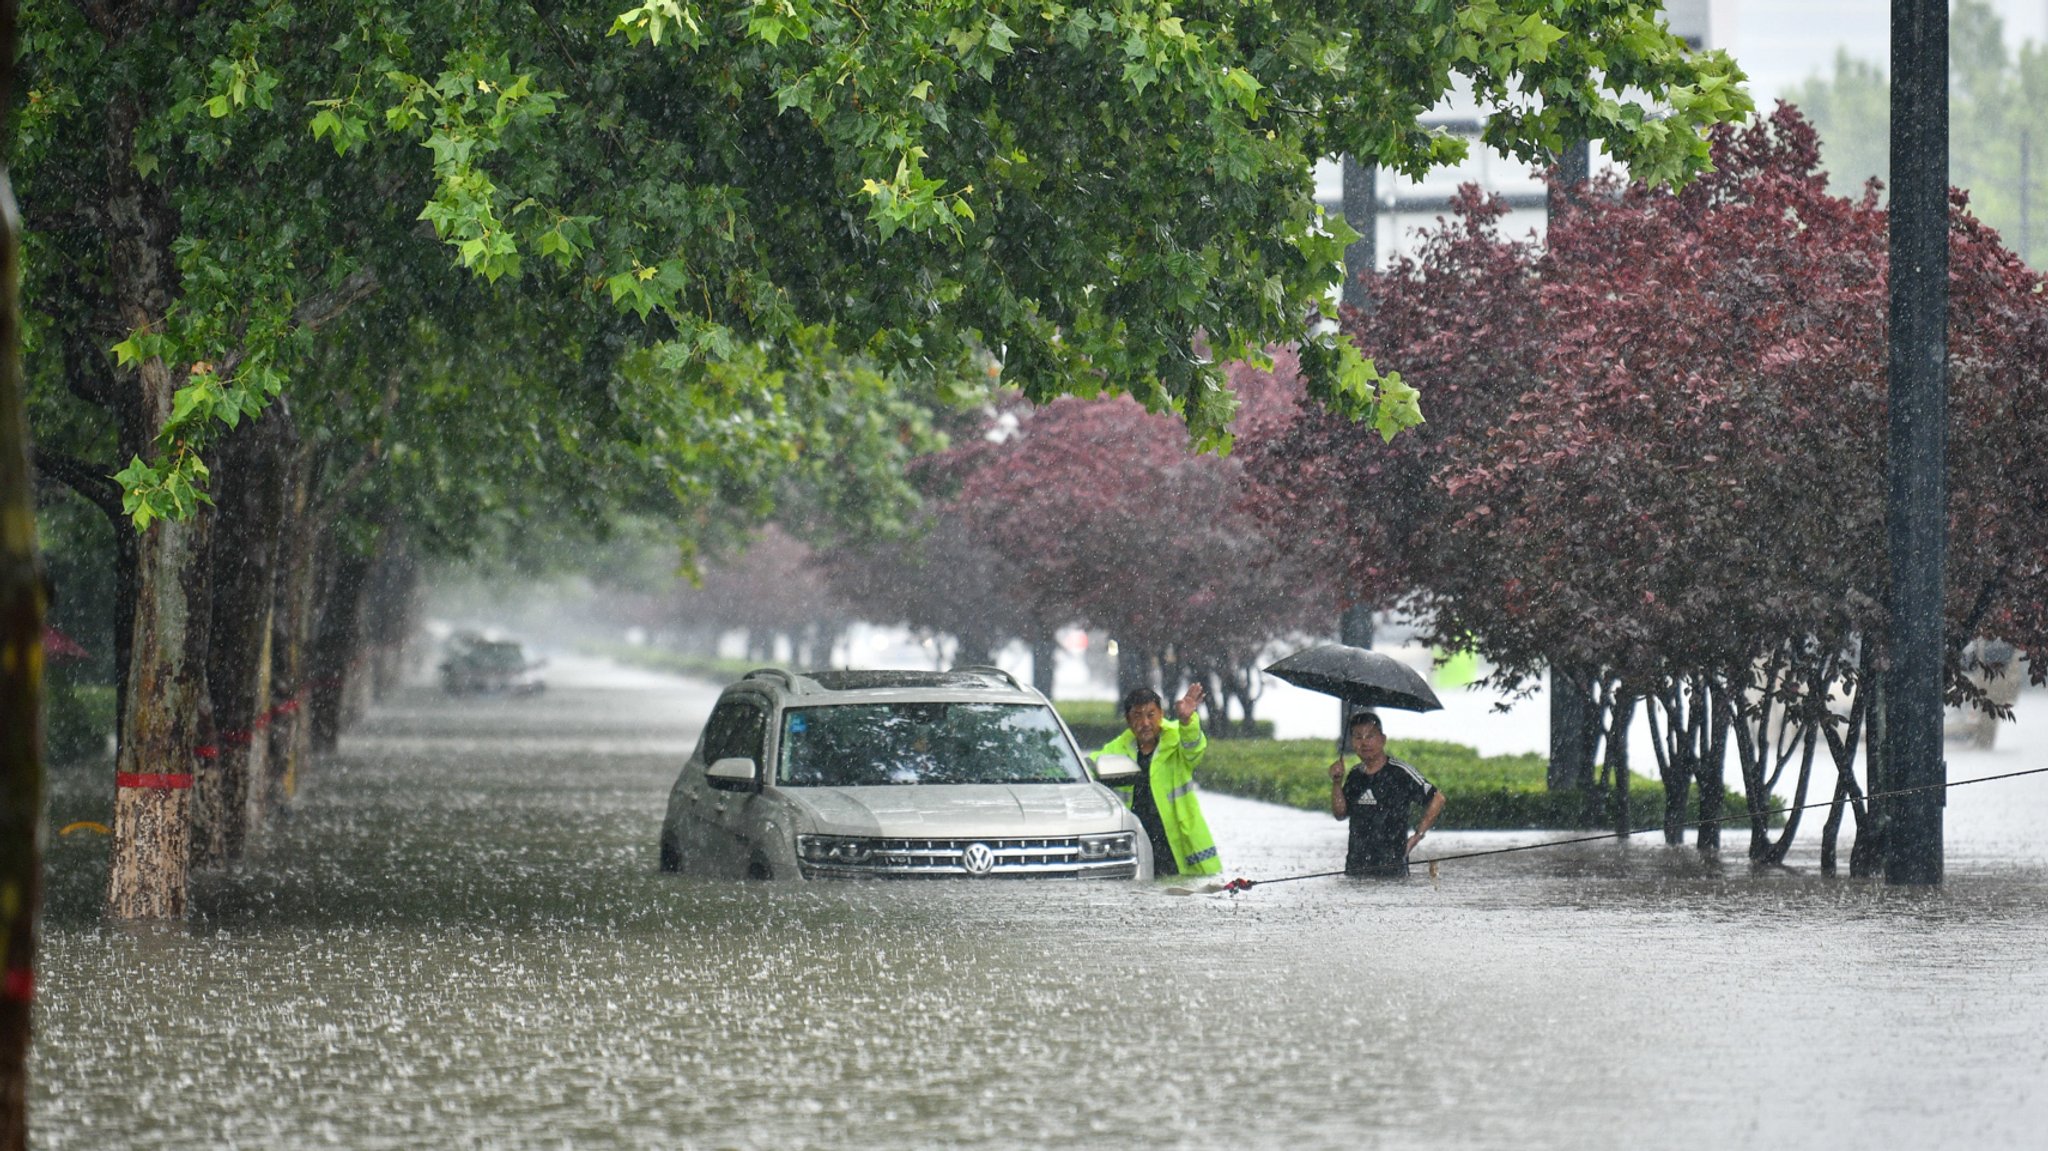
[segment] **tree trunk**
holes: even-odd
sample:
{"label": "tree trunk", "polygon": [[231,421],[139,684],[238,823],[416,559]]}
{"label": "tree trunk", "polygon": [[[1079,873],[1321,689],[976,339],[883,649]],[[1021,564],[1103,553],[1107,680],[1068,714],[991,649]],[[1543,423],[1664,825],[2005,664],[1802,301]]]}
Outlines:
{"label": "tree trunk", "polygon": [[1128,692],[1139,687],[1153,687],[1152,653],[1138,645],[1119,643],[1118,648],[1116,674],[1118,700]]}
{"label": "tree trunk", "polygon": [[[41,711],[44,586],[36,555],[34,510],[30,492],[23,379],[19,359],[20,322],[17,293],[19,223],[6,170],[0,166],[0,328],[0,1151],[22,1151],[27,1145],[27,1073],[37,929],[42,894],[41,829],[44,800]],[[15,9],[11,0],[0,1],[0,113],[11,107]]]}
{"label": "tree trunk", "polygon": [[1722,695],[1720,702],[1730,713],[1726,718],[1732,730],[1737,754],[1739,771],[1743,781],[1750,832],[1747,855],[1754,862],[1763,862],[1769,851],[1768,816],[1764,813],[1768,804],[1765,780],[1766,758],[1773,753],[1773,744],[1769,736],[1771,696],[1767,685],[1758,714],[1746,716],[1735,711],[1735,700],[1742,698],[1733,688]]}
{"label": "tree trunk", "polygon": [[1713,706],[1712,697],[1722,689],[1702,681],[1698,688],[1700,698],[1695,707],[1705,719],[1705,743],[1695,765],[1695,780],[1699,789],[1699,823],[1696,833],[1696,847],[1700,854],[1711,858],[1718,856],[1721,846],[1722,819],[1725,813],[1725,759],[1729,735],[1729,722],[1719,708]]}
{"label": "tree trunk", "polygon": [[1058,648],[1058,643],[1051,629],[1041,628],[1035,630],[1031,640],[1032,678],[1033,687],[1049,700],[1054,698],[1055,671]]}
{"label": "tree trunk", "polygon": [[1231,674],[1232,691],[1239,703],[1243,730],[1248,737],[1255,736],[1257,694],[1253,690],[1255,663],[1250,662],[1236,666]]}
{"label": "tree trunk", "polygon": [[191,846],[191,789],[200,764],[214,755],[205,679],[210,576],[207,547],[211,515],[202,509],[186,522],[156,521],[144,532],[139,549],[139,593],[129,678],[128,708],[122,719],[107,910],[115,919],[172,919],[184,917]]}
{"label": "tree trunk", "polygon": [[402,680],[405,654],[417,616],[419,569],[402,534],[396,527],[388,529],[373,572],[364,610],[364,628],[370,656],[369,674],[365,677],[368,701],[380,700]]}
{"label": "tree trunk", "polygon": [[1550,677],[1550,760],[1546,775],[1546,790],[1589,792],[1594,785],[1595,775],[1594,759],[1600,736],[1600,716],[1595,695],[1595,676],[1580,669],[1552,665]]}
{"label": "tree trunk", "polygon": [[1874,877],[1880,873],[1885,853],[1885,838],[1888,828],[1883,799],[1876,798],[1888,787],[1887,745],[1885,735],[1886,715],[1884,673],[1875,667],[1874,659],[1866,659],[1866,672],[1858,691],[1867,695],[1866,722],[1863,734],[1866,763],[1866,801],[1857,823],[1856,835],[1851,852],[1850,874],[1857,878]]}
{"label": "tree trunk", "polygon": [[1608,764],[1613,776],[1613,794],[1615,798],[1614,825],[1617,834],[1625,836],[1633,830],[1630,806],[1631,778],[1628,736],[1637,704],[1636,697],[1625,689],[1617,689],[1611,711],[1611,726],[1606,742]]}
{"label": "tree trunk", "polygon": [[[203,505],[186,522],[155,521],[137,539],[133,625],[121,725],[107,909],[114,919],[164,919],[184,916],[189,863],[191,786],[198,761],[212,751],[205,678],[211,587],[208,547],[211,515]],[[142,113],[135,98],[117,94],[108,105],[107,178],[110,276],[120,325],[128,331],[160,330],[174,294],[175,267],[167,243],[175,228],[174,212],[162,187],[143,183],[134,163],[134,131]],[[133,418],[123,419],[122,456],[159,457],[158,436],[168,419],[177,382],[169,365],[154,357],[139,364],[130,390]]]}
{"label": "tree trunk", "polygon": [[1829,814],[1823,828],[1821,847],[1821,869],[1831,875],[1837,867],[1837,844],[1845,807],[1855,813],[1857,829],[1857,849],[1861,851],[1869,823],[1864,796],[1854,777],[1854,761],[1868,724],[1873,696],[1870,690],[1871,655],[1867,644],[1854,685],[1849,717],[1839,732],[1831,725],[1821,729],[1835,767],[1837,779]]}
{"label": "tree trunk", "polygon": [[[1696,716],[1688,715],[1683,684],[1672,684],[1661,689],[1653,699],[1649,711],[1649,720],[1659,759],[1659,771],[1665,798],[1662,829],[1665,842],[1669,847],[1682,844],[1686,810],[1693,773],[1693,760],[1697,749]],[[1665,729],[1659,733],[1656,720],[1660,706],[1666,717]]]}
{"label": "tree trunk", "polygon": [[267,741],[262,734],[269,720],[269,665],[271,605],[276,583],[275,564],[281,493],[276,439],[283,422],[266,419],[247,422],[224,439],[216,472],[217,508],[213,561],[214,593],[207,678],[217,732],[217,758],[202,762],[194,788],[194,860],[198,866],[217,866],[244,854],[253,779],[261,779]]}
{"label": "tree trunk", "polygon": [[[1800,772],[1783,830],[1775,840],[1768,842],[1761,862],[1770,865],[1782,865],[1798,832],[1810,785],[1812,764],[1817,748],[1817,736],[1809,730],[1802,743]],[[1768,803],[1763,817],[1767,820],[1769,815]]]}
{"label": "tree trunk", "polygon": [[962,630],[957,636],[953,662],[954,666],[988,666],[994,663],[992,652],[995,636],[990,632],[980,628]]}
{"label": "tree trunk", "polygon": [[333,751],[344,724],[344,708],[351,677],[357,673],[354,660],[361,647],[361,623],[367,580],[374,558],[348,553],[333,564],[331,579],[324,581],[317,629],[313,640],[310,691],[312,749],[317,752]]}
{"label": "tree trunk", "polygon": [[311,492],[321,467],[321,455],[309,447],[295,444],[283,457],[279,560],[276,566],[271,625],[270,667],[273,721],[269,729],[264,773],[256,781],[253,810],[259,823],[292,799],[310,752],[307,700],[308,659],[319,564],[317,551],[324,536],[311,517]]}

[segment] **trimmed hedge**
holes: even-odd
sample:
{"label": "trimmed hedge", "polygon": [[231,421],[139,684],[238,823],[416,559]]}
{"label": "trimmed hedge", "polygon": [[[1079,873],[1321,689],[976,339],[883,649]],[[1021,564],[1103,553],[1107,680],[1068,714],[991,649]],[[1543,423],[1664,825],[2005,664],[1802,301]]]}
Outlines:
{"label": "trimmed hedge", "polygon": [[[1468,746],[1440,741],[1389,741],[1389,754],[1413,765],[1447,796],[1439,828],[1467,830],[1544,829],[1608,829],[1614,822],[1607,791],[1554,793],[1546,789],[1547,758],[1537,753],[1484,757]],[[1328,811],[1330,784],[1326,769],[1335,756],[1333,742],[1318,740],[1249,740],[1212,744],[1196,777],[1202,788],[1322,813]],[[1661,824],[1664,792],[1659,780],[1631,775],[1629,827],[1642,828]],[[1746,825],[1742,793],[1730,790],[1725,799],[1726,826]],[[1689,797],[1687,821],[1697,820],[1697,795]]]}
{"label": "trimmed hedge", "polygon": [[708,679],[721,683],[737,681],[748,672],[764,666],[782,666],[771,662],[767,664],[753,660],[727,658],[645,646],[585,643],[578,648],[586,654],[607,658],[624,665]]}

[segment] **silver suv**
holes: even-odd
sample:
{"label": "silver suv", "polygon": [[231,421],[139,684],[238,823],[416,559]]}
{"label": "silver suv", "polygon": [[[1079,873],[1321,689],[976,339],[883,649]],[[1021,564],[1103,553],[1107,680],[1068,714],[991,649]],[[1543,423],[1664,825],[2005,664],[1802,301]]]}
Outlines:
{"label": "silver suv", "polygon": [[1090,766],[1047,699],[996,668],[966,668],[945,672],[756,670],[723,691],[694,753],[673,786],[659,842],[662,869],[726,877],[1038,877],[1150,879],[1150,848],[1138,822],[1108,785],[1135,780],[1138,765],[1118,756]]}

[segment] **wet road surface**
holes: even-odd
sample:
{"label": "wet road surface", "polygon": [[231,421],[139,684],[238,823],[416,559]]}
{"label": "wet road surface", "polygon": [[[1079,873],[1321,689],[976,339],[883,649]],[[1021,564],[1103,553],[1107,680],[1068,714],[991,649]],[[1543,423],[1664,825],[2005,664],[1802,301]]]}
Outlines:
{"label": "wet road surface", "polygon": [[[38,1148],[801,1147],[1609,1147],[1747,1145],[2037,1147],[2048,1111],[2048,787],[2034,779],[1955,793],[1947,886],[1927,892],[1817,875],[1811,826],[1792,868],[1759,873],[1651,843],[1577,846],[1446,865],[1436,882],[1309,881],[1186,898],[1132,884],[727,884],[658,875],[653,847],[664,795],[716,692],[699,684],[569,665],[539,699],[449,701],[426,688],[385,704],[307,779],[297,810],[238,871],[200,877],[189,927],[122,929],[96,920],[105,841],[83,835],[54,842],[32,1070],[32,1135]],[[1269,878],[1338,867],[1343,829],[1328,818],[1212,796],[1205,801],[1230,874]],[[1443,854],[1530,841],[1507,833],[1438,833],[1428,846]]]}

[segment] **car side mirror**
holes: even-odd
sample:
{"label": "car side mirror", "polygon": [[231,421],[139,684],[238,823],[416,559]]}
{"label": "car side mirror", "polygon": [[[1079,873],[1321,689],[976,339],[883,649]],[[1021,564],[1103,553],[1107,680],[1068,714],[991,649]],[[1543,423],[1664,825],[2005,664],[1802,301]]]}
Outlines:
{"label": "car side mirror", "polygon": [[1098,781],[1109,786],[1125,786],[1134,783],[1140,772],[1139,764],[1130,757],[1118,754],[1104,754],[1095,760],[1095,773]]}
{"label": "car side mirror", "polygon": [[709,785],[717,789],[733,791],[756,791],[760,789],[759,768],[753,759],[745,757],[726,757],[713,762],[708,768],[706,774]]}

